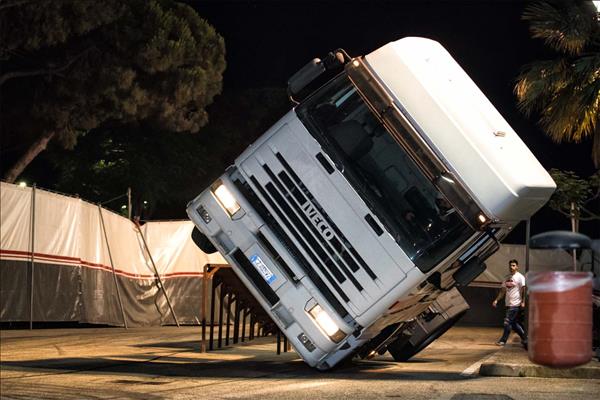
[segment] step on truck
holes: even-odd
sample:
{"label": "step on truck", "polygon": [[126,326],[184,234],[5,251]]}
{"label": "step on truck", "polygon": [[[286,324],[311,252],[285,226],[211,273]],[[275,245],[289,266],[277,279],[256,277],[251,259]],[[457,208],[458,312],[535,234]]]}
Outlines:
{"label": "step on truck", "polygon": [[311,366],[324,371],[353,356],[368,357],[388,351],[397,361],[408,359],[451,326],[467,308],[456,287],[466,285],[485,269],[484,260],[497,250],[499,241],[520,221],[528,218],[546,203],[556,187],[552,179],[515,132],[440,43],[425,38],[409,37],[387,44],[365,56],[352,58],[340,48],[323,59],[314,59],[288,80],[288,91],[295,106],[237,158],[221,177],[188,204],[187,213],[198,229],[195,242],[206,252],[219,251],[283,332],[299,355]]}

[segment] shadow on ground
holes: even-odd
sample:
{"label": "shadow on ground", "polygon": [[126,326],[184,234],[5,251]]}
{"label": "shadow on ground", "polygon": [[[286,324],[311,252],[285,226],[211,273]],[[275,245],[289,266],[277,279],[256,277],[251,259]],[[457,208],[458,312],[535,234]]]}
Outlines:
{"label": "shadow on ground", "polygon": [[[259,360],[251,357],[229,361],[217,360],[203,360],[199,362],[197,358],[180,357],[173,355],[152,358],[152,355],[136,355],[125,360],[107,357],[91,358],[54,358],[35,360],[11,361],[0,363],[2,369],[24,372],[31,372],[36,375],[86,372],[115,373],[170,377],[239,378],[267,378],[271,376],[281,379],[287,376],[294,379],[348,379],[389,380],[393,379],[416,380],[441,380],[446,381],[470,379],[455,373],[436,371],[409,371],[394,369],[396,363],[376,360],[360,360],[345,364],[327,372],[320,372],[307,366],[302,360]],[[433,362],[430,360],[419,360],[418,362]]]}

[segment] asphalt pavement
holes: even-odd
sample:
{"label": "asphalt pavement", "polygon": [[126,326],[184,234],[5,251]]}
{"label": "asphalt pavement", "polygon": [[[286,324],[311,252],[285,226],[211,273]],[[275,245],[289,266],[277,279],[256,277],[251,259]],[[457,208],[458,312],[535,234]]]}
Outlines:
{"label": "asphalt pavement", "polygon": [[319,372],[306,366],[293,351],[277,355],[275,338],[270,336],[202,354],[199,327],[138,328],[126,330],[120,328],[17,331],[13,330],[0,331],[0,399],[196,399],[200,398],[221,399],[379,399],[383,398],[465,400],[476,399],[491,400],[567,398],[571,400],[596,399],[600,389],[597,361],[573,370],[573,375],[530,374],[524,366],[531,366],[523,349],[515,343],[499,349],[494,343],[500,333],[500,328],[455,327],[408,362],[396,364],[388,354],[369,360],[360,360],[328,372]]}

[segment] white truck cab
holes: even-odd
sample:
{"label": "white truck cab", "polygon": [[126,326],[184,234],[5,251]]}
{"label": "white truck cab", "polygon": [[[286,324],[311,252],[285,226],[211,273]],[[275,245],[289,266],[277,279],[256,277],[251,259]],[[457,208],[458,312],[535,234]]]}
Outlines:
{"label": "white truck cab", "polygon": [[[355,354],[365,357],[388,350],[394,355],[408,338],[420,316],[433,312],[453,286],[467,284],[486,268],[483,261],[496,250],[498,243],[517,222],[528,218],[545,204],[556,185],[511,127],[443,47],[433,40],[409,37],[388,44],[363,57],[351,58],[339,51],[328,60],[342,71],[299,103],[242,153],[220,178],[189,204],[186,212],[202,234],[227,259],[239,277],[274,320],[301,357],[311,366],[325,370]],[[316,58],[290,80],[291,94],[301,91],[307,83],[329,67]]]}

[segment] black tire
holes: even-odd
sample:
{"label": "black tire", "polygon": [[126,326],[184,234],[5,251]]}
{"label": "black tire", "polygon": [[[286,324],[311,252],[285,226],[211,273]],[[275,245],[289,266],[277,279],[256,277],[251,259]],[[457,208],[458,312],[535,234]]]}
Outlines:
{"label": "black tire", "polygon": [[466,310],[445,321],[431,332],[429,336],[426,337],[418,343],[414,344],[410,342],[405,342],[398,346],[394,346],[395,342],[390,343],[387,348],[387,349],[395,361],[400,362],[407,361],[424,349],[435,340],[442,336],[447,331],[468,311]]}
{"label": "black tire", "polygon": [[195,227],[194,228],[191,237],[193,241],[199,249],[208,254],[211,254],[217,252],[217,250],[213,244],[209,240],[206,236]]}

